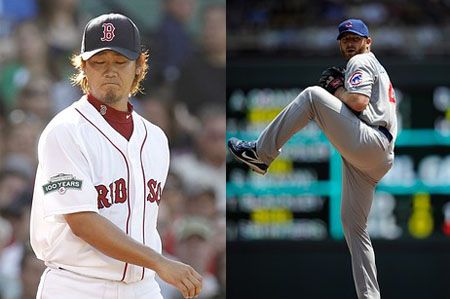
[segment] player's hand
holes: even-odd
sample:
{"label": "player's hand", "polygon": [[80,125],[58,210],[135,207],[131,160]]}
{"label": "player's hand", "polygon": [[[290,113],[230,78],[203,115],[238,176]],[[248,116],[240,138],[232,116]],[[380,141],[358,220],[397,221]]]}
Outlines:
{"label": "player's hand", "polygon": [[192,267],[183,263],[175,261],[163,257],[157,269],[155,269],[157,273],[161,279],[177,288],[182,294],[184,298],[196,298],[201,291],[202,287],[202,278],[200,274],[195,271]]}
{"label": "player's hand", "polygon": [[344,69],[333,66],[334,67],[327,68],[322,74],[319,80],[319,86],[323,87],[325,89],[329,92],[334,95],[337,89],[344,86]]}

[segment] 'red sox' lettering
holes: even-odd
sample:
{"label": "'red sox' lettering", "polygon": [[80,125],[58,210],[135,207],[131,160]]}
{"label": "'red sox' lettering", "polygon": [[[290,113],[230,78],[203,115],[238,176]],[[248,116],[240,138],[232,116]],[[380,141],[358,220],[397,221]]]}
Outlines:
{"label": "'red sox' lettering", "polygon": [[147,185],[149,189],[149,193],[146,200],[152,203],[156,201],[157,204],[159,205],[161,198],[162,192],[161,183],[153,179],[150,179],[147,184]]}
{"label": "'red sox' lettering", "polygon": [[98,200],[98,209],[104,208],[104,207],[108,208],[112,205],[111,204],[107,198],[108,190],[106,186],[102,185],[95,186],[95,187],[98,193],[97,202]]}
{"label": "'red sox' lettering", "polygon": [[[128,197],[128,191],[126,187],[126,183],[125,179],[121,178],[110,184],[109,183],[109,188],[104,185],[99,185],[95,186],[98,194],[97,201],[98,205],[98,209],[107,208],[111,207],[111,205],[121,203],[125,203]],[[159,205],[161,198],[162,190],[161,183],[154,179],[150,179],[147,183],[149,193],[146,198],[151,203],[155,202]]]}

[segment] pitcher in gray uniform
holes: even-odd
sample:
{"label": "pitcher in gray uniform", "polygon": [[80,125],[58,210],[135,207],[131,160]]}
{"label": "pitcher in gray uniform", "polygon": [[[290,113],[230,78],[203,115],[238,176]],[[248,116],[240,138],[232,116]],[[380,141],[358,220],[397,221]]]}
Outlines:
{"label": "pitcher in gray uniform", "polygon": [[342,194],[341,215],[344,233],[351,255],[353,275],[358,298],[366,298],[375,299],[380,298],[380,290],[378,285],[374,253],[367,229],[367,221],[373,198],[375,186],[391,167],[394,159],[394,144],[397,132],[396,107],[394,91],[387,72],[370,50],[372,41],[367,27],[362,20],[350,19],[339,24],[337,38],[342,55],[348,61],[345,71],[334,66],[324,71],[319,81],[319,86],[309,87],[302,91],[264,130],[256,141],[249,142],[231,138],[228,142],[229,151],[239,160],[249,165],[251,169],[261,174],[265,174],[269,165],[278,155],[283,145],[297,132],[306,126],[309,121],[315,121],[333,145],[340,153],[343,161],[342,180]]}

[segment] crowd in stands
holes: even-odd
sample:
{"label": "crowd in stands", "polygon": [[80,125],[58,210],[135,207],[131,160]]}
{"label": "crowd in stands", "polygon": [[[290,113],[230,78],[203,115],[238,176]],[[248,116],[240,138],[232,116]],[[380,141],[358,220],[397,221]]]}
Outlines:
{"label": "crowd in stands", "polygon": [[228,18],[227,28],[228,32],[228,47],[232,54],[236,55],[251,51],[271,52],[291,53],[296,56],[329,56],[340,55],[336,50],[336,39],[337,25],[342,21],[349,18],[361,18],[367,23],[374,40],[373,48],[379,55],[404,56],[419,60],[427,56],[450,55],[450,2],[443,0],[411,1],[401,0],[391,1],[383,0],[367,1],[321,0],[317,1],[299,0],[286,0],[282,1],[264,0],[249,0],[245,1],[229,0],[227,4]]}
{"label": "crowd in stands", "polygon": [[[158,229],[162,238],[164,254],[191,265],[204,276],[204,287],[200,299],[225,298],[225,122],[225,94],[226,32],[225,1],[197,0],[160,0],[161,20],[151,31],[141,31],[144,46],[150,51],[150,71],[144,86],[144,93],[132,99],[133,108],[150,121],[161,127],[168,137],[171,149],[171,167],[160,206]],[[35,298],[38,284],[45,265],[36,258],[29,245],[29,220],[35,171],[37,166],[37,144],[41,131],[53,116],[80,98],[82,91],[72,86],[69,79],[75,72],[69,61],[71,55],[80,51],[82,29],[89,19],[108,11],[82,11],[80,3],[84,0],[24,0],[18,1],[0,0],[0,299],[22,299]],[[161,282],[163,297],[169,299],[180,299],[182,295],[170,286]],[[186,28],[196,15],[201,19],[201,31],[195,35]],[[127,11],[118,11],[133,19],[133,14]],[[194,14],[201,2],[203,8],[198,14]],[[135,19],[137,26],[142,25]]]}

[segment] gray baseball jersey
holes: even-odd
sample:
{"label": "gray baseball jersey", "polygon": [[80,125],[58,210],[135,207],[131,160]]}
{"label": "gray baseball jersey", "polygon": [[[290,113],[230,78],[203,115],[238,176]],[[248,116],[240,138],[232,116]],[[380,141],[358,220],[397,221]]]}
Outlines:
{"label": "gray baseball jersey", "polygon": [[[352,111],[340,100],[321,87],[316,86],[306,88],[268,125],[260,135],[256,143],[256,149],[259,159],[268,165],[278,156],[283,145],[297,132],[303,128],[311,121],[315,122],[342,156],[343,165],[342,176],[342,192],[341,217],[344,234],[352,257],[352,267],[355,286],[359,299],[380,299],[380,289],[378,284],[374,253],[367,229],[367,220],[370,210],[376,185],[391,167],[394,159],[394,142],[397,131],[395,100],[394,92],[387,73],[372,53],[358,54],[348,61],[345,79],[345,87],[348,92],[366,94],[369,98],[369,103],[362,113],[357,114]],[[380,127],[386,128],[393,135],[394,140],[390,140]]]}
{"label": "gray baseball jersey", "polygon": [[354,56],[348,61],[345,74],[345,87],[348,92],[364,94],[369,97],[370,101],[365,110],[360,113],[359,118],[367,124],[374,127],[382,126],[387,128],[395,139],[397,132],[397,127],[395,97],[394,91],[389,77],[386,71],[371,51],[367,53],[359,54]]}

